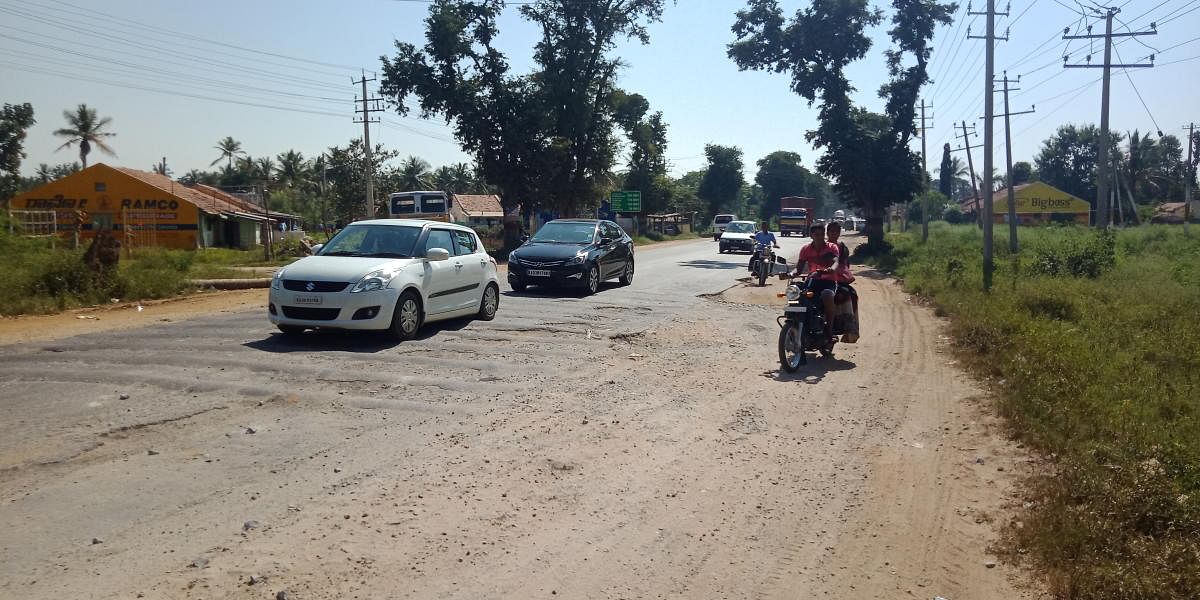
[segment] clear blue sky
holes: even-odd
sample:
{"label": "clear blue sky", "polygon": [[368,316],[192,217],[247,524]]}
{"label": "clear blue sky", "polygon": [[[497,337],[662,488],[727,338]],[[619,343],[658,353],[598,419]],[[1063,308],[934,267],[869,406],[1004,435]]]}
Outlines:
{"label": "clear blue sky", "polygon": [[[29,175],[39,162],[54,164],[77,158],[74,150],[60,150],[52,131],[63,125],[61,112],[83,101],[113,119],[115,159],[94,152],[90,160],[147,169],[164,155],[175,174],[207,167],[218,156],[212,146],[227,134],[241,141],[245,150],[255,157],[296,149],[309,157],[361,135],[361,126],[351,123],[354,67],[378,70],[378,56],[391,53],[395,38],[421,44],[426,4],[396,0],[111,1],[0,0],[0,101],[33,103],[38,123],[29,133],[24,171]],[[802,136],[815,124],[815,112],[789,90],[787,75],[740,71],[724,56],[735,11],[745,3],[732,0],[681,1],[666,8],[662,22],[650,25],[651,45],[623,43],[617,52],[628,66],[621,72],[620,86],[645,95],[669,124],[669,156],[675,174],[702,167],[705,143],[733,144],[745,150],[748,174],[761,156],[778,149],[797,150],[810,167],[816,157]],[[1034,0],[1012,4],[1012,19],[997,18],[999,34],[1011,24],[1010,42],[997,42],[996,68],[1021,77],[1021,92],[1012,99],[1014,111],[1037,104],[1037,113],[1013,118],[1014,160],[1030,160],[1046,137],[1063,123],[1097,123],[1100,97],[1099,69],[1062,69],[1062,28],[1079,23],[1078,4],[1064,0]],[[1180,125],[1200,118],[1200,59],[1200,26],[1200,0],[1127,0],[1116,29],[1144,29],[1157,19],[1160,33],[1117,45],[1122,60],[1135,62],[1158,49],[1157,68],[1129,70],[1149,110],[1143,107],[1124,71],[1113,71],[1111,123],[1115,131],[1155,130],[1150,114],[1165,133],[1180,134]],[[962,7],[953,26],[939,28],[930,70],[936,81],[925,94],[933,103],[929,150],[931,171],[937,167],[942,142],[951,141],[951,122],[977,122],[981,140],[983,42],[965,39],[968,25],[975,35],[983,33],[983,18],[967,17]],[[371,140],[438,165],[466,160],[445,125],[391,114],[371,130]],[[530,49],[539,33],[510,6],[502,19],[500,44],[517,72],[528,70]],[[886,76],[882,55],[889,43],[881,26],[870,58],[849,71],[862,101],[877,107],[875,92]],[[205,96],[311,112],[297,112],[190,97]],[[1087,42],[1071,42],[1072,62],[1085,60]],[[998,125],[996,163],[1003,171],[1003,129]],[[326,64],[321,65],[241,50],[235,46]],[[789,11],[807,3],[784,1]],[[168,92],[134,89],[125,83]],[[1099,45],[1092,61],[1103,60]]]}

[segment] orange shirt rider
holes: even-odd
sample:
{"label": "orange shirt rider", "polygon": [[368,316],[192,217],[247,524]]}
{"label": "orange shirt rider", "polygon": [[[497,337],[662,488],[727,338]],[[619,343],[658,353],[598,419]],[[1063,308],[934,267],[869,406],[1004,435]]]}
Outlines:
{"label": "orange shirt rider", "polygon": [[[797,272],[809,272],[808,290],[820,294],[822,307],[825,315],[834,315],[834,300],[838,278],[836,267],[841,250],[836,243],[826,242],[824,225],[814,225],[809,229],[813,241],[801,249],[797,264]],[[833,340],[832,318],[826,318],[825,323],[825,335]]]}

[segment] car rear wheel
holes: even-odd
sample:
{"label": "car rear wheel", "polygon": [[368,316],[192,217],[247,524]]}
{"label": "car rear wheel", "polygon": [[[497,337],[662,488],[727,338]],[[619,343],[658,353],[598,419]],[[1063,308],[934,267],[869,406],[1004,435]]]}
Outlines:
{"label": "car rear wheel", "polygon": [[629,259],[626,263],[622,274],[619,279],[620,285],[625,286],[631,285],[634,274],[634,263],[633,259]]}
{"label": "car rear wheel", "polygon": [[305,327],[290,325],[279,324],[277,326],[280,331],[284,334],[288,336],[296,336],[302,334],[306,329]]}
{"label": "car rear wheel", "polygon": [[498,309],[499,299],[499,293],[496,285],[489,283],[486,288],[482,297],[479,312],[477,316],[478,320],[490,321],[494,319]]}
{"label": "car rear wheel", "polygon": [[399,341],[409,340],[414,338],[422,323],[423,315],[421,301],[418,295],[409,289],[401,295],[397,302],[390,327],[388,331],[393,338]]}

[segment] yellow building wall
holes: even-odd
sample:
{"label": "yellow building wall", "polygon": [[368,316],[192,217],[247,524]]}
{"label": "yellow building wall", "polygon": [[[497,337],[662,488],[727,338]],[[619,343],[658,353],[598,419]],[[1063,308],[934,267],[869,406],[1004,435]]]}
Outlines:
{"label": "yellow building wall", "polygon": [[170,248],[193,249],[198,247],[199,211],[193,204],[103,164],[97,164],[75,174],[43,185],[15,197],[10,206],[15,210],[55,210],[57,219],[57,227],[64,237],[72,237],[76,227],[77,210],[85,213],[80,238],[85,240],[93,238],[99,229],[112,229],[124,246],[140,247],[153,246]]}

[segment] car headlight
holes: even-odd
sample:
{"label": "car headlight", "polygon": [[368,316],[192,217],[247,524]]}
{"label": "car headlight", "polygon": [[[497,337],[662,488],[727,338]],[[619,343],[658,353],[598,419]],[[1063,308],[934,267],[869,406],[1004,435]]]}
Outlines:
{"label": "car headlight", "polygon": [[795,301],[799,299],[801,295],[801,291],[798,285],[789,285],[786,289],[785,296],[788,301]]}
{"label": "car headlight", "polygon": [[284,270],[279,268],[272,277],[271,288],[276,290],[281,289],[282,285],[282,281]]}
{"label": "car headlight", "polygon": [[508,264],[518,264],[518,265],[522,263],[522,261],[519,257],[512,253],[510,253],[508,259]]}
{"label": "car headlight", "polygon": [[583,264],[587,260],[588,254],[587,252],[578,252],[574,257],[567,260],[565,264],[570,265],[576,265]]}
{"label": "car headlight", "polygon": [[350,293],[356,293],[380,290],[386,288],[392,279],[400,272],[399,269],[380,269],[367,274],[350,290]]}

